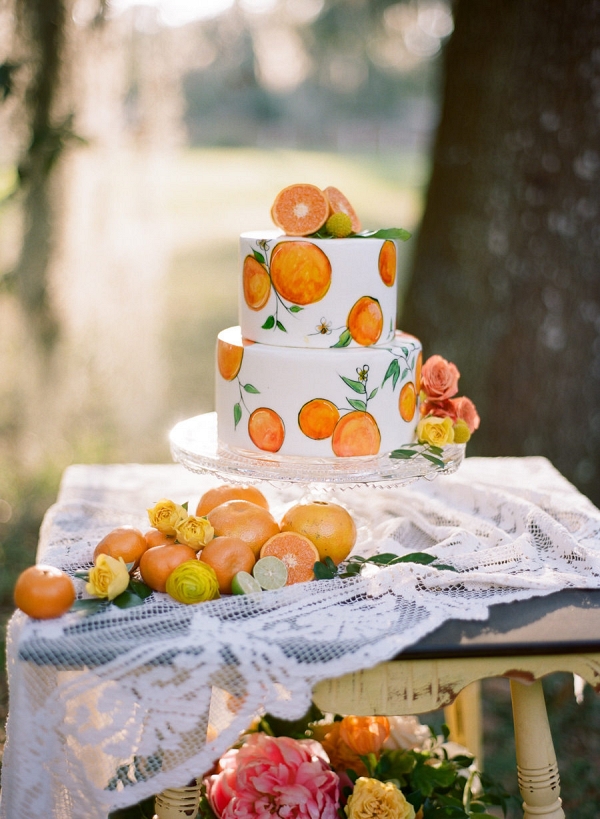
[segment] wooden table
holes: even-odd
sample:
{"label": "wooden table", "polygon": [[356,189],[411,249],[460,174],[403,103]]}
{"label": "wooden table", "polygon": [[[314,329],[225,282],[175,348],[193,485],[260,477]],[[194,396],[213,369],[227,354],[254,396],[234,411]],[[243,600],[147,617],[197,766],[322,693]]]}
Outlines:
{"label": "wooden table", "polygon": [[485,622],[449,621],[395,658],[374,668],[320,683],[314,690],[315,703],[323,710],[365,715],[404,715],[422,713],[448,705],[470,683],[487,678],[502,676],[510,679],[513,710],[519,789],[523,796],[524,818],[563,819],[558,768],[549,726],[541,680],[547,674],[562,671],[579,675],[600,693],[600,591],[566,590],[549,596],[491,607],[489,619]]}

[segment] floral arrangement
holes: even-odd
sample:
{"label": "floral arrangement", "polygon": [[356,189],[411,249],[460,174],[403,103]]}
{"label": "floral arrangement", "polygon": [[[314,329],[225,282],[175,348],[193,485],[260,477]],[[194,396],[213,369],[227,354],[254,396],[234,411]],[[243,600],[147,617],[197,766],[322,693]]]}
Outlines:
{"label": "floral arrangement", "polygon": [[440,447],[453,443],[466,443],[480,424],[480,418],[472,401],[466,397],[455,397],[458,391],[458,382],[460,374],[456,366],[439,355],[432,355],[423,365],[421,377],[420,410],[421,418],[417,427],[417,435],[419,442]]}
{"label": "floral arrangement", "polygon": [[477,770],[473,756],[465,749],[449,741],[446,725],[440,737],[414,717],[339,717],[307,724],[305,730],[293,737],[282,734],[276,728],[284,724],[267,716],[259,721],[237,746],[226,752],[217,763],[214,770],[204,777],[200,810],[200,819],[265,819],[271,815],[286,819],[432,819],[436,817],[477,818],[493,816],[487,810],[489,806],[498,806],[505,816],[511,796]]}

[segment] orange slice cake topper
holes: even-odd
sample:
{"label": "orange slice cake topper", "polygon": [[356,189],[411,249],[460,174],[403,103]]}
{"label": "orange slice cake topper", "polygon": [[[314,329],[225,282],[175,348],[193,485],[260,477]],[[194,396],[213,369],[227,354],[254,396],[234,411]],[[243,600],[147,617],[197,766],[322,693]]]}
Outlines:
{"label": "orange slice cake topper", "polygon": [[325,224],[330,212],[328,196],[315,185],[307,184],[294,184],[285,188],[278,193],[271,210],[271,216],[275,224],[291,236],[306,236],[319,230]]}

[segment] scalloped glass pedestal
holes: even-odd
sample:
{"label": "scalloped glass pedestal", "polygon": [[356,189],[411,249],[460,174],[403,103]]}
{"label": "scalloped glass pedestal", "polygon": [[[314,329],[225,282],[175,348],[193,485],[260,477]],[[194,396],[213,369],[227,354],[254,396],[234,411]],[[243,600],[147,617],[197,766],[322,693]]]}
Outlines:
{"label": "scalloped glass pedestal", "polygon": [[213,474],[234,481],[267,481],[273,483],[319,484],[345,487],[370,485],[384,487],[406,485],[422,478],[429,479],[456,471],[464,457],[466,447],[463,443],[444,447],[442,457],[444,467],[434,464],[419,454],[407,460],[390,458],[387,454],[375,457],[344,458],[335,460],[291,457],[234,450],[219,443],[217,435],[217,414],[213,412],[193,417],[176,424],[170,432],[171,453],[174,460],[193,472]]}

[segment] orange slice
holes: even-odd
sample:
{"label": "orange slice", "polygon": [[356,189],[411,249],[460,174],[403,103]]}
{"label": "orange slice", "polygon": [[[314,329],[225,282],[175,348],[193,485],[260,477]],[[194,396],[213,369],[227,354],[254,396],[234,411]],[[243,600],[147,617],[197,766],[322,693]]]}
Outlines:
{"label": "orange slice", "polygon": [[275,224],[291,236],[306,236],[317,231],[325,224],[330,212],[329,201],[325,193],[316,186],[309,184],[297,184],[286,187],[278,193],[271,209],[271,216]]}
{"label": "orange slice", "polygon": [[330,186],[324,189],[324,193],[329,200],[330,206],[329,215],[336,213],[341,212],[350,217],[353,232],[356,233],[361,230],[361,222],[350,202],[340,190],[334,187]]}
{"label": "orange slice", "polygon": [[314,565],[319,559],[319,552],[309,538],[295,532],[282,532],[270,538],[262,547],[260,553],[261,558],[272,556],[278,558],[286,565],[288,572],[286,586],[301,582],[306,582],[314,579]]}

